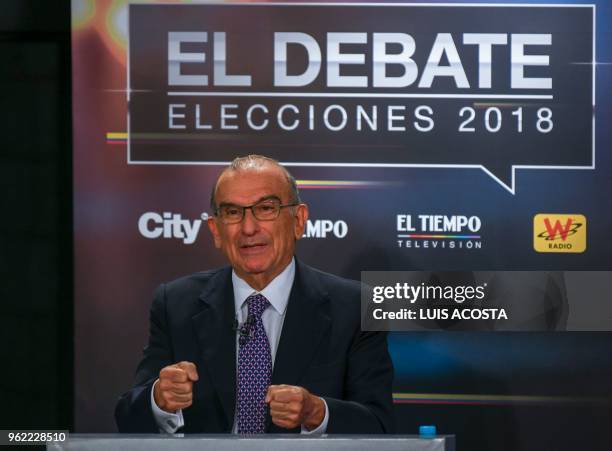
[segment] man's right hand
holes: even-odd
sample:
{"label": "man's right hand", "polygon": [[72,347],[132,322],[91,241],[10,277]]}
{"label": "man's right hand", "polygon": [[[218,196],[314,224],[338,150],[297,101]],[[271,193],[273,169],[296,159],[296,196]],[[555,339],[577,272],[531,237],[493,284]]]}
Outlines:
{"label": "man's right hand", "polygon": [[159,377],[154,389],[154,398],[155,402],[159,408],[167,412],[173,413],[180,409],[184,409],[192,405],[193,397],[193,382],[199,379],[195,363],[184,361],[162,368],[160,372]]}

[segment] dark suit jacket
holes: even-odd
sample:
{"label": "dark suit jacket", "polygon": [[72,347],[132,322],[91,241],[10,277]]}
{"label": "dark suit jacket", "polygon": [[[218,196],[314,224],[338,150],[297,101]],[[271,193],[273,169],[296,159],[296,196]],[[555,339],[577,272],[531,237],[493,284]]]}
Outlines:
{"label": "dark suit jacket", "polygon": [[[328,433],[393,433],[392,394],[393,367],[387,350],[386,333],[362,332],[360,328],[360,287],[358,282],[347,280],[314,269],[296,261],[296,272],[274,364],[272,384],[298,385],[325,399],[329,409]],[[235,318],[234,300],[230,266],[185,277],[158,287],[151,309],[149,342],[137,370],[134,386],[119,398],[115,413],[119,431],[134,433],[159,432],[150,405],[150,391],[162,367],[181,361],[190,361],[196,364],[200,379],[194,385],[194,404],[183,411],[186,433],[230,433],[233,425],[236,396],[236,337],[232,326]],[[299,428],[290,431],[274,426],[268,417],[268,432],[300,432]]]}

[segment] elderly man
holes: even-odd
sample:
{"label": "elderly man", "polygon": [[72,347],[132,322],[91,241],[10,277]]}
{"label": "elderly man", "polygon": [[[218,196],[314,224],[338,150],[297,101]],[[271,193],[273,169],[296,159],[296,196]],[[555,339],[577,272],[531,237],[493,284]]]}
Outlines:
{"label": "elderly man", "polygon": [[232,266],[188,276],[158,287],[151,309],[149,342],[137,370],[135,385],[120,398],[115,413],[120,432],[163,432],[214,433],[231,432],[245,434],[269,432],[334,433],[387,433],[394,430],[391,393],[393,370],[384,333],[360,331],[360,287],[358,283],[315,270],[294,259],[295,242],[302,236],[308,216],[308,207],[301,203],[294,178],[275,160],[255,155],[235,159],[219,176],[210,198],[214,216],[207,222],[216,246],[222,250]]}

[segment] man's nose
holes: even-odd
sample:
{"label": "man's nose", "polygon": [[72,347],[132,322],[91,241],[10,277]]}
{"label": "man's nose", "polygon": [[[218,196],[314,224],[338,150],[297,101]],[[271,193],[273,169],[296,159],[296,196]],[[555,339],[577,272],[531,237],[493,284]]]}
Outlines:
{"label": "man's nose", "polygon": [[241,224],[241,229],[243,234],[248,235],[252,235],[256,233],[259,229],[259,224],[258,220],[254,216],[251,208],[245,209],[244,213],[244,217]]}

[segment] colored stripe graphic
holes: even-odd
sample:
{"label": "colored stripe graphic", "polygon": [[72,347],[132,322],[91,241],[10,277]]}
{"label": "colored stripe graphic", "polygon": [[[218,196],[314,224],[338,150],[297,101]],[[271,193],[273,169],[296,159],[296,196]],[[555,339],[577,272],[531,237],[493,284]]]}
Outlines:
{"label": "colored stripe graphic", "polygon": [[444,235],[422,234],[397,234],[398,238],[424,238],[447,239],[479,239],[482,237],[479,235]]}
{"label": "colored stripe graphic", "polygon": [[116,145],[123,145],[127,144],[127,137],[128,137],[127,133],[121,132],[108,132],[106,135],[106,140],[107,144]]}
{"label": "colored stripe graphic", "polygon": [[506,405],[529,404],[546,404],[581,403],[604,403],[610,402],[600,398],[574,397],[550,396],[499,395],[483,394],[442,394],[420,393],[393,393],[393,400],[394,404],[423,404],[460,405]]}
{"label": "colored stripe graphic", "polygon": [[388,185],[384,182],[364,181],[335,180],[296,180],[299,189],[349,189],[379,186]]}
{"label": "colored stripe graphic", "polygon": [[[390,186],[398,183],[390,182],[364,181],[340,180],[296,180],[299,189],[350,189],[381,186]],[[127,145],[128,134],[125,132],[106,132],[106,143],[110,145]],[[150,139],[154,140],[160,136],[153,134],[139,134],[138,139]]]}

